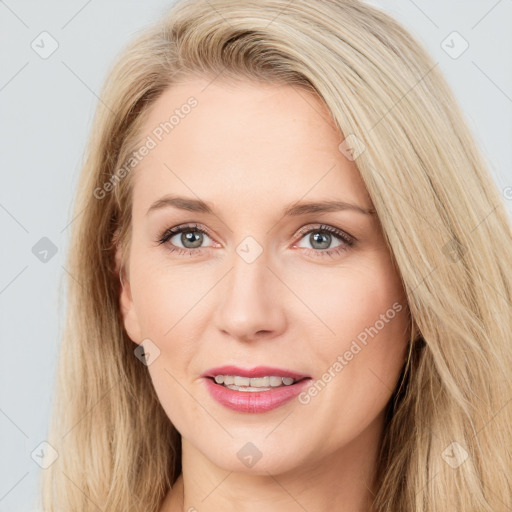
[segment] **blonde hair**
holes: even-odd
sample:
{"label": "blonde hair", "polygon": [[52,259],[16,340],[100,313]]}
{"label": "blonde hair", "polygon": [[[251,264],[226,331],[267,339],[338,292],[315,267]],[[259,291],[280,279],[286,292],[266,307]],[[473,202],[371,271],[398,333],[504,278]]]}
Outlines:
{"label": "blonde hair", "polygon": [[[119,278],[114,259],[116,244],[129,247],[132,172],[122,179],[115,173],[134,151],[147,110],[165,89],[187,76],[286,84],[321,96],[341,133],[364,151],[355,160],[375,208],[406,293],[413,327],[408,359],[390,404],[378,462],[378,487],[373,506],[377,512],[493,512],[512,508],[512,408],[509,401],[512,397],[512,230],[505,206],[452,93],[435,63],[409,33],[388,15],[357,0],[183,0],[174,5],[163,20],[139,34],[115,62],[101,93],[77,193],[68,264],[68,311],[59,360],[54,408],[48,440],[60,456],[42,475],[42,500],[45,511],[156,511],[181,471],[180,436],[162,409],[145,366],[134,356],[134,345],[125,333],[119,309]],[[97,192],[110,180],[114,187],[100,197]]]}

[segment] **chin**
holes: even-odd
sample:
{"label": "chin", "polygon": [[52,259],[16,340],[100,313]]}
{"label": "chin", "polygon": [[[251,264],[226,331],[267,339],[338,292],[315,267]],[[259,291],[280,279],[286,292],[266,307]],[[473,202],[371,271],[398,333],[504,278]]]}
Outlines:
{"label": "chin", "polygon": [[283,442],[264,440],[258,441],[254,436],[251,442],[244,435],[243,440],[235,438],[217,446],[216,450],[212,452],[211,445],[202,453],[214,464],[225,471],[255,475],[279,474],[291,471],[299,467],[303,467],[304,461],[297,458],[297,453],[301,452],[302,446],[287,445],[287,451],[283,451]]}

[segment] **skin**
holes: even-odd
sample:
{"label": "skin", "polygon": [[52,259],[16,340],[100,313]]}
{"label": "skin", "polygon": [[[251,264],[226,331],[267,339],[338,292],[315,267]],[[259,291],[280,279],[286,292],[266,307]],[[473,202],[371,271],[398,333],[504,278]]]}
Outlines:
{"label": "skin", "polygon": [[[166,90],[151,108],[141,141],[193,95],[199,104],[139,163],[133,175],[132,238],[124,271],[120,302],[125,329],[136,345],[148,337],[161,352],[147,368],[165,412],[182,435],[183,472],[163,503],[160,511],[314,511],[369,512],[377,452],[384,425],[384,411],[400,376],[409,337],[409,322],[402,284],[386,245],[377,216],[347,210],[282,217],[284,207],[298,201],[341,200],[370,210],[373,205],[355,164],[337,148],[344,138],[335,128],[323,103],[313,94],[288,86],[241,82],[237,84],[194,78]],[[315,381],[321,378],[363,330],[375,324],[397,302],[402,308],[361,349],[307,405],[294,400],[274,410],[257,414],[229,411],[211,398],[200,376],[207,369],[228,363],[248,368],[259,365],[277,366],[309,374]],[[216,214],[186,211],[170,206],[145,213],[153,203],[168,193],[211,202]],[[165,229],[193,222],[210,233],[195,243],[178,234],[162,245],[157,242]],[[347,244],[328,232],[322,246],[320,224],[331,226],[354,237],[358,242],[337,254],[325,255],[325,251]],[[263,250],[260,256],[249,264],[235,249],[248,236],[252,236]],[[241,462],[236,453],[250,440],[263,455],[251,469]],[[191,254],[170,253],[173,244]],[[297,235],[303,226],[317,231]]]}

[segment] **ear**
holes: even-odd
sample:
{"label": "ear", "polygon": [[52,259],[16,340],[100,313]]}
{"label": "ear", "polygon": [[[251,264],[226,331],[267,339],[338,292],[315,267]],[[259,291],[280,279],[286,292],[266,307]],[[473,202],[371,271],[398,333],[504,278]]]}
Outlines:
{"label": "ear", "polygon": [[118,241],[116,244],[115,261],[116,271],[119,276],[121,285],[120,289],[119,302],[120,310],[125,330],[132,341],[136,344],[140,344],[143,338],[141,334],[141,330],[132,295],[128,272],[127,272],[122,260],[123,247]]}

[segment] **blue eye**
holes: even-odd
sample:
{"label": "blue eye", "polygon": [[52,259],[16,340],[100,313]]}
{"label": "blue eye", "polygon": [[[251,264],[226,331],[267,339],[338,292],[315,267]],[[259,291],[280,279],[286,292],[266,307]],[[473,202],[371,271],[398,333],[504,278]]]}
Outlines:
{"label": "blue eye", "polygon": [[[322,225],[306,230],[302,229],[299,233],[303,238],[309,234],[309,242],[313,248],[303,248],[310,254],[321,257],[329,256],[331,257],[347,250],[354,245],[355,239],[346,233],[336,228],[326,225]],[[191,225],[183,225],[167,229],[158,239],[158,244],[164,244],[168,243],[168,248],[170,252],[175,252],[179,254],[197,255],[209,247],[202,247],[205,237],[211,239],[207,231],[201,228],[196,224]],[[169,243],[177,235],[181,235],[179,241],[184,247],[177,246],[175,243]],[[331,248],[326,247],[331,245],[333,237],[341,242],[338,246]],[[314,247],[317,243],[319,247]]]}
{"label": "blue eye", "polygon": [[[308,241],[312,245],[317,244],[321,246],[312,249],[306,248],[309,254],[321,257],[328,256],[332,257],[342,252],[347,250],[354,245],[355,239],[339,229],[325,225],[319,226],[300,233],[302,236],[309,235]],[[331,245],[333,236],[342,242],[339,245],[333,248],[327,248],[326,245]]]}
{"label": "blue eye", "polygon": [[162,244],[169,242],[175,235],[181,235],[180,240],[181,244],[191,244],[191,247],[180,247],[173,244],[168,245],[171,252],[176,252],[180,254],[188,254],[192,255],[192,252],[197,253],[206,248],[200,246],[204,239],[205,235],[210,238],[207,233],[196,224],[194,225],[179,226],[168,229],[164,232],[159,239],[159,243]]}

